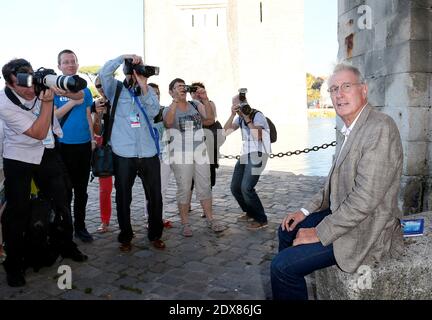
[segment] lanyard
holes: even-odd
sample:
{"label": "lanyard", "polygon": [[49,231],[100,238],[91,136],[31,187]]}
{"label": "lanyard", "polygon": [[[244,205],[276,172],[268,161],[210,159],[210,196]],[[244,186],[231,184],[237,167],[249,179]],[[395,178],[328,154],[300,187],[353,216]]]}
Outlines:
{"label": "lanyard", "polygon": [[150,132],[150,134],[154,141],[156,146],[158,156],[160,155],[159,140],[159,134],[157,129],[152,126],[147,115],[147,114],[140,101],[133,93],[129,88],[129,92],[131,96],[135,101],[138,106],[143,114]]}

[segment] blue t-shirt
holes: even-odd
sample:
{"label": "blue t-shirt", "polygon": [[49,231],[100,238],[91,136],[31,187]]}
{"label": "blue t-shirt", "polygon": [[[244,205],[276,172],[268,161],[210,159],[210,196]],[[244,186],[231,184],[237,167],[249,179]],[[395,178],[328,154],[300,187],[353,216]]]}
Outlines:
{"label": "blue t-shirt", "polygon": [[[62,128],[63,132],[63,138],[59,139],[60,143],[71,144],[80,144],[87,143],[91,141],[91,137],[89,125],[87,118],[87,108],[90,108],[93,102],[91,91],[87,87],[84,90],[84,102],[81,104],[73,107],[69,116],[65,122]],[[70,99],[66,97],[56,95],[54,98],[54,105],[59,109],[65,105]]]}

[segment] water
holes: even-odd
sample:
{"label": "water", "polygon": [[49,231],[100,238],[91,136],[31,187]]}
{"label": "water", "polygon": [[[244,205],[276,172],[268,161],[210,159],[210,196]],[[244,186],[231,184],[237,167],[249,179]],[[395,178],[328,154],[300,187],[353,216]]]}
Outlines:
{"label": "water", "polygon": [[[276,154],[281,152],[285,153],[289,151],[303,150],[315,146],[320,146],[324,144],[329,144],[336,139],[335,134],[336,118],[310,118],[305,125],[299,124],[297,125],[277,126],[278,136],[277,142],[272,144],[272,153]],[[332,164],[332,158],[336,148],[332,146],[326,149],[321,149],[317,152],[313,151],[307,154],[293,155],[289,157],[277,158],[269,159],[266,169],[274,171],[280,171],[289,172],[311,176],[327,176]],[[221,153],[225,155],[238,155],[241,149],[241,135],[238,129],[237,131],[230,135],[225,143],[221,148]],[[229,166],[234,166],[236,160],[222,159],[219,164]]]}

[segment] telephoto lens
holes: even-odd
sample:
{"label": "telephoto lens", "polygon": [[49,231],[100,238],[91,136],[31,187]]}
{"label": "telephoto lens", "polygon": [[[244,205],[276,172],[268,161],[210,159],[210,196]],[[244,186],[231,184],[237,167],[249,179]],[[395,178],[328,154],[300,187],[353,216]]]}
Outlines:
{"label": "telephoto lens", "polygon": [[49,74],[51,75],[46,75],[43,79],[43,84],[48,87],[56,86],[66,91],[75,92],[77,92],[87,87],[87,83],[85,79],[82,78],[77,75],[71,76],[61,76],[53,75]]}
{"label": "telephoto lens", "polygon": [[246,89],[248,88],[241,88],[238,90],[239,94],[239,98],[240,102],[242,102],[246,101],[246,94],[248,90]]}

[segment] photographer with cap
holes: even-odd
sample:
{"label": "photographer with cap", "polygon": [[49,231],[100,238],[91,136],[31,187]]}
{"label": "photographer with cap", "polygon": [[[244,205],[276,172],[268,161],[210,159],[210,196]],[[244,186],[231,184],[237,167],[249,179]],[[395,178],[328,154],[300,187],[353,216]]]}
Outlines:
{"label": "photographer with cap", "polygon": [[132,199],[132,189],[137,174],[141,179],[148,202],[148,238],[154,247],[158,249],[165,249],[165,243],[160,239],[163,231],[160,167],[158,152],[158,139],[153,129],[153,118],[158,114],[160,107],[157,97],[153,89],[147,83],[148,77],[155,73],[146,73],[147,69],[144,65],[141,57],[133,54],[120,56],[105,63],[99,73],[100,80],[106,96],[110,101],[114,101],[115,93],[119,82],[114,78],[114,74],[120,65],[124,63],[123,71],[125,75],[114,116],[114,121],[110,141],[113,152],[117,215],[120,231],[118,237],[121,252],[129,252],[132,248],[131,241],[133,237],[133,233],[130,216],[131,212],[130,207]]}
{"label": "photographer with cap", "polygon": [[6,272],[8,285],[14,287],[25,286],[24,274],[25,234],[31,214],[30,201],[31,181],[32,177],[42,193],[48,200],[52,200],[55,213],[61,217],[59,224],[64,231],[60,238],[52,239],[53,243],[59,245],[59,251],[64,258],[71,258],[75,261],[84,261],[88,258],[80,252],[72,239],[73,233],[71,215],[68,205],[65,179],[60,178],[65,175],[62,162],[58,154],[54,149],[54,133],[62,137],[62,131],[57,120],[53,115],[53,103],[54,95],[52,89],[45,89],[36,97],[34,85],[27,87],[17,86],[17,73],[33,74],[33,69],[30,63],[23,59],[14,59],[3,66],[2,71],[6,84],[5,90],[0,91],[0,119],[4,121],[4,143],[3,156],[5,180],[5,196],[7,200],[7,205],[2,217],[2,224],[5,249],[7,256],[3,264]]}
{"label": "photographer with cap", "polygon": [[232,102],[231,115],[224,126],[226,136],[240,128],[243,142],[240,159],[236,162],[231,183],[231,191],[239,204],[244,214],[238,218],[238,222],[249,222],[247,229],[252,230],[256,230],[267,227],[268,224],[266,215],[262,204],[255,190],[261,174],[265,167],[271,150],[270,143],[270,131],[269,126],[265,117],[261,112],[257,112],[252,121],[250,117],[252,110],[246,100],[245,96],[241,97],[241,93],[233,97]]}

